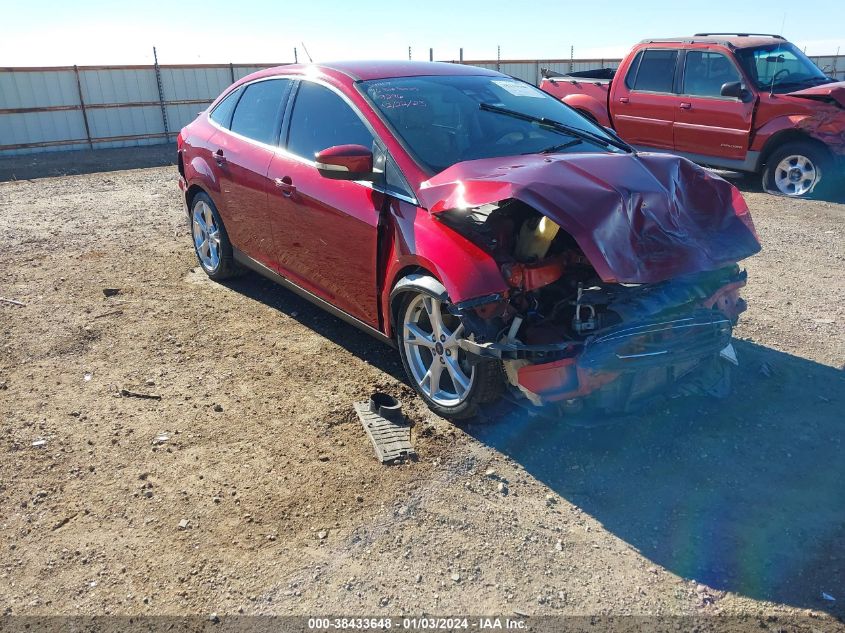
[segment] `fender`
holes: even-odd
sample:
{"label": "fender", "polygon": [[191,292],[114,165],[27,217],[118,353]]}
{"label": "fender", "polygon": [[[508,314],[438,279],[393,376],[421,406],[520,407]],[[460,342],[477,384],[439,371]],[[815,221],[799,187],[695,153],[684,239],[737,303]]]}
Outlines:
{"label": "fender", "polygon": [[804,126],[804,121],[813,116],[808,114],[793,114],[775,117],[756,130],[753,137],[750,148],[751,151],[762,151],[773,137],[786,131],[800,132]]}
{"label": "fender", "polygon": [[[393,204],[387,214],[390,229],[386,231],[384,237],[390,245],[384,259],[386,265],[384,270],[381,296],[382,300],[383,323],[392,330],[391,306],[396,295],[394,291],[400,281],[419,274],[419,269],[423,269],[437,281],[438,288],[436,292],[454,304],[475,298],[506,293],[509,289],[497,264],[491,255],[472,242],[438,220],[425,210],[407,203]],[[401,293],[413,288],[406,282]],[[428,292],[435,293],[435,286],[428,286]],[[422,291],[418,286],[413,289]]]}
{"label": "fender", "polygon": [[607,127],[612,127],[606,103],[603,103],[594,97],[586,94],[572,94],[566,96],[561,99],[563,103],[577,110],[585,112],[592,116],[601,125]]}
{"label": "fender", "polygon": [[217,203],[216,197],[220,195],[220,184],[213,170],[204,157],[196,156],[185,166],[185,177],[189,187],[196,185],[200,187],[214,199],[215,203]]}

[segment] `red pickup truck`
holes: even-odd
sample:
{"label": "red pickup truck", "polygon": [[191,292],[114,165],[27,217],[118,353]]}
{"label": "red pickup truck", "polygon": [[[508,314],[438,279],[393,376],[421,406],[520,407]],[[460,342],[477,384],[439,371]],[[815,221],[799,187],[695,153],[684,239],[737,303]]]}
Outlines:
{"label": "red pickup truck", "polygon": [[799,49],[778,35],[712,33],[680,38],[645,40],[635,46],[616,70],[607,68],[561,75],[544,69],[541,88],[600,124],[612,129],[623,139],[641,150],[669,151],[710,167],[761,174],[764,190],[792,197],[805,197],[840,185],[845,167],[845,82],[836,82],[821,71]]}

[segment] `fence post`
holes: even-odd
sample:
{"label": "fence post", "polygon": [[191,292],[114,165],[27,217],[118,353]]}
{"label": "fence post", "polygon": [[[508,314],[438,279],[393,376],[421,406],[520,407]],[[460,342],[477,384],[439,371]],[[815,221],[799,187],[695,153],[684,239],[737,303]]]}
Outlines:
{"label": "fence post", "polygon": [[91,136],[88,118],[82,91],[79,71],[77,65],[74,65],[74,69],[80,106],[83,118],[84,126],[89,147],[92,151],[94,148]]}
{"label": "fence post", "polygon": [[154,60],[154,68],[157,84],[159,100],[163,122],[165,137],[165,141],[169,143],[169,136],[170,138],[166,109],[163,92],[160,69],[158,64],[156,48],[153,46]]}

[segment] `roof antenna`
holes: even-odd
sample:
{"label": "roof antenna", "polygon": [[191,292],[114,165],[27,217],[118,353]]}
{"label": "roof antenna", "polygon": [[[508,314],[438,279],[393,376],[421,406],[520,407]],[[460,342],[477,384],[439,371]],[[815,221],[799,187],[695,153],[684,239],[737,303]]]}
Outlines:
{"label": "roof antenna", "polygon": [[[773,90],[775,77],[776,73],[773,71],[771,80],[770,85],[770,99],[773,95]],[[783,40],[782,39],[778,41],[778,45],[775,51],[775,57],[776,59],[778,54]],[[782,38],[785,23],[785,18],[786,16],[784,12],[780,34]]]}
{"label": "roof antenna", "polygon": [[308,58],[310,63],[313,63],[313,60],[310,55],[303,41],[301,44]]}

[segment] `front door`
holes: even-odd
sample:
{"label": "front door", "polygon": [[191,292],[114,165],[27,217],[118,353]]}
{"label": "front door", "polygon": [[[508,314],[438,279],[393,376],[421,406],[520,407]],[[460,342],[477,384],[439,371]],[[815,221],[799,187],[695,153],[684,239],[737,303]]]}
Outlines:
{"label": "front door", "polygon": [[722,53],[704,50],[686,50],[679,107],[674,126],[675,149],[680,152],[738,160],[743,160],[748,149],[754,104],[750,99],[746,102],[734,97],[721,97],[721,86],[727,82],[742,82],[742,77],[732,60]]}
{"label": "front door", "polygon": [[268,174],[268,203],[273,226],[275,257],[281,274],[351,315],[374,327],[378,327],[377,276],[378,227],[384,196],[366,183],[327,179],[321,176],[314,165],[314,158],[319,151],[336,145],[353,144],[373,147],[373,135],[350,104],[334,90],[314,82],[302,80],[296,90],[287,133],[281,144],[285,151],[273,157]]}

